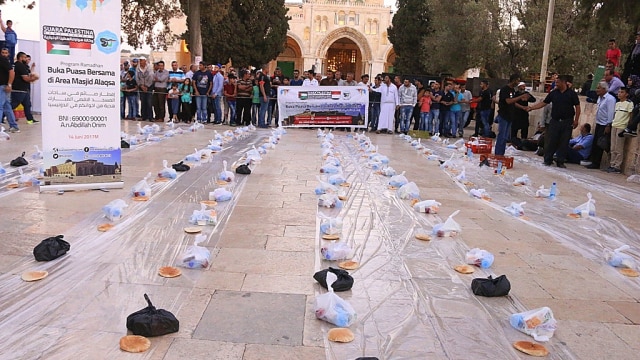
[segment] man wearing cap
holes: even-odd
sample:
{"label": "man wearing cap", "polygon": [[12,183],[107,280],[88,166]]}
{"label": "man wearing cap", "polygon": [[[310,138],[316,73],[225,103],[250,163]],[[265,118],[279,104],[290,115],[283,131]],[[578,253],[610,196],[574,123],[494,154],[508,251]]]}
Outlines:
{"label": "man wearing cap", "polygon": [[520,82],[517,86],[516,96],[520,96],[525,94],[529,94],[529,99],[524,99],[518,100],[515,105],[513,120],[511,131],[511,138],[513,139],[517,138],[518,131],[522,132],[521,133],[521,139],[528,139],[529,115],[526,109],[529,104],[535,102],[536,98],[526,91],[526,85],[524,82]]}
{"label": "man wearing cap", "polygon": [[139,87],[140,91],[141,113],[141,117],[143,121],[152,121],[153,117],[152,104],[152,94],[154,83],[154,76],[152,68],[147,62],[146,57],[139,57],[139,64],[136,70],[136,81]]}

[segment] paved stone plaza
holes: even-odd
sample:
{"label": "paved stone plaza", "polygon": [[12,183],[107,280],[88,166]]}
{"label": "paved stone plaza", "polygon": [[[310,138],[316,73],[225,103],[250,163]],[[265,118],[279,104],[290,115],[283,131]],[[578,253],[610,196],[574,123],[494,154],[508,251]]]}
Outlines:
{"label": "paved stone plaza", "polygon": [[[234,164],[254,145],[262,145],[272,132],[262,129],[226,144],[223,151],[169,183],[153,183],[149,202],[130,202],[129,190],[149,172],[158,173],[164,158],[173,164],[197,148],[204,148],[214,133],[229,129],[218,125],[123,150],[123,190],[39,193],[37,188],[6,189],[18,176],[7,163],[26,150],[27,172],[36,171],[43,160],[32,160],[33,145],[41,144],[40,125],[21,125],[22,132],[0,143],[0,160],[9,173],[0,179],[1,236],[0,248],[0,359],[355,359],[363,355],[387,359],[526,359],[510,346],[513,341],[534,339],[510,327],[508,315],[548,305],[553,311],[559,327],[546,345],[552,359],[636,359],[640,350],[640,278],[626,278],[603,260],[603,250],[629,244],[631,255],[640,263],[640,185],[626,182],[626,177],[569,165],[567,170],[543,167],[540,158],[530,153],[518,153],[514,168],[501,178],[475,162],[456,161],[455,171],[446,170],[396,135],[369,135],[396,170],[418,185],[422,198],[441,201],[439,215],[419,214],[387,187],[387,179],[369,168],[358,143],[344,132],[336,131],[334,144],[350,186],[342,209],[319,209],[314,191],[322,162],[322,150],[315,130],[289,129],[274,149],[268,151],[250,176],[235,175],[232,201],[217,205],[219,225],[205,229],[213,258],[207,270],[184,269],[180,278],[168,279],[157,276],[158,267],[174,264],[195,236],[184,233],[190,215],[217,185],[215,177],[222,169],[222,159]],[[328,244],[319,237],[319,212],[344,218],[342,236],[352,247],[360,267],[350,272],[356,281],[351,291],[336,293],[353,305],[359,318],[351,328],[357,339],[348,344],[328,343],[326,333],[333,325],[314,318],[314,298],[326,291],[313,280],[313,273],[337,263],[321,260],[320,247]],[[117,342],[126,333],[126,315],[145,307],[144,294],[148,294],[156,307],[172,311],[180,321],[180,332],[151,339],[151,349],[139,355],[121,352]],[[506,274],[512,284],[510,296],[502,298],[478,298],[469,290],[472,278]],[[71,244],[70,253],[49,263],[36,263],[31,252],[42,239],[62,233]],[[463,263],[466,251],[477,246],[495,254],[494,266],[471,275],[457,274],[452,267]],[[445,220],[454,210],[462,210],[455,218],[463,230],[456,238],[436,238],[428,242],[417,241],[413,234]],[[106,221],[100,209],[111,200],[122,198],[128,202],[127,214],[110,232],[97,232],[96,227]],[[587,191],[596,199],[597,218],[573,219],[566,215],[586,200]],[[556,201],[534,197],[539,185],[549,186],[556,181],[560,192]],[[50,276],[35,283],[22,282],[19,275],[29,270],[47,270]],[[501,209],[511,202],[524,202],[525,216],[517,219]],[[455,151],[423,139],[424,144],[445,160]],[[485,188],[493,198],[490,202],[469,197],[469,188]],[[533,185],[516,188],[512,180],[527,173]],[[125,120],[122,130],[133,135],[137,123]],[[462,182],[455,179],[464,166],[468,178]]]}

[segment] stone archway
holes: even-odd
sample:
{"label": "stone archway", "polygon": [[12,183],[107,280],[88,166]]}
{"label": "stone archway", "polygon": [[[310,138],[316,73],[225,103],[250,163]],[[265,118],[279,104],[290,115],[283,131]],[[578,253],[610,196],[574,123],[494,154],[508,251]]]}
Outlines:
{"label": "stone archway", "polygon": [[[365,36],[357,30],[347,27],[342,27],[331,32],[321,41],[316,50],[315,56],[319,59],[323,59],[323,71],[330,65],[334,64],[338,61],[345,60],[355,60],[354,66],[350,66],[350,71],[354,71],[357,80],[361,74],[367,72],[372,61],[372,50]],[[332,49],[331,54],[333,58],[334,55],[339,60],[329,59],[327,55],[330,53],[329,49]]]}
{"label": "stone archway", "polygon": [[287,34],[285,50],[276,58],[276,62],[270,72],[272,73],[276,66],[281,68],[285,76],[292,77],[294,69],[298,69],[302,73],[303,62],[301,42],[295,34]]}
{"label": "stone archway", "polygon": [[384,72],[390,73],[394,73],[394,64],[396,60],[396,54],[392,46],[390,48],[386,53],[384,59]]}

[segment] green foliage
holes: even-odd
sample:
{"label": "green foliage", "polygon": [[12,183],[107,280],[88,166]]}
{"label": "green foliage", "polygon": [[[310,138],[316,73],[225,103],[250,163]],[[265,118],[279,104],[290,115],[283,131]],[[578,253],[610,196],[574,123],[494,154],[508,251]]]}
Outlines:
{"label": "green foliage", "polygon": [[613,29],[621,22],[627,24],[633,25],[635,31],[640,23],[640,1],[634,0],[578,0],[577,2],[583,12],[582,20],[591,23],[595,23],[601,29],[607,31]]}
{"label": "green foliage", "polygon": [[420,51],[420,45],[424,39],[432,34],[430,15],[430,9],[426,0],[398,0],[398,9],[392,20],[392,25],[388,29],[388,38],[393,45],[396,56],[396,61],[393,68],[399,73],[410,74],[422,74],[426,73],[426,68],[421,60]]}
{"label": "green foliage", "polygon": [[172,2],[153,0],[121,0],[122,8],[121,12],[122,26],[122,30],[127,35],[125,39],[127,43],[135,48],[139,48],[143,45],[148,45],[154,49],[166,49],[175,39],[169,28],[169,20],[181,14],[179,3],[172,1]]}
{"label": "green foliage", "polygon": [[[238,66],[244,66],[248,65],[259,66],[274,59],[285,49],[286,35],[289,28],[288,22],[291,18],[286,15],[288,10],[284,5],[284,0],[232,0],[227,14],[217,21],[212,21],[210,12],[204,9],[201,20],[203,45],[203,57],[206,61],[226,63],[230,59]],[[188,38],[188,33],[183,36]]]}

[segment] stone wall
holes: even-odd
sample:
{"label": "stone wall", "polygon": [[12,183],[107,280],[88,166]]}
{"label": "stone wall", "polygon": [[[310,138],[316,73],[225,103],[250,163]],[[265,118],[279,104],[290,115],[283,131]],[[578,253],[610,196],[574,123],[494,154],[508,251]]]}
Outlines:
{"label": "stone wall", "polygon": [[[626,137],[624,161],[622,167],[623,172],[627,175],[636,174],[640,174],[640,166],[636,166],[640,152],[640,142],[638,137]],[[581,107],[580,125],[589,122],[592,126],[592,132],[595,128],[595,116],[597,108],[597,104],[586,102],[586,97],[580,95]],[[538,123],[542,117],[543,109],[530,112],[529,123],[529,134],[534,134]],[[606,169],[609,165],[608,154],[604,152],[601,166]],[[532,92],[532,95],[535,96],[538,101],[542,101],[546,95],[545,93]],[[579,135],[579,127],[573,131],[572,137]]]}

